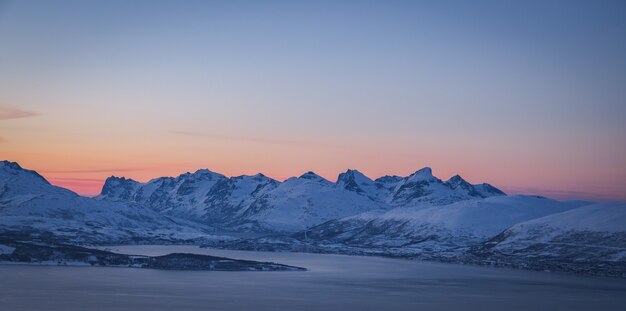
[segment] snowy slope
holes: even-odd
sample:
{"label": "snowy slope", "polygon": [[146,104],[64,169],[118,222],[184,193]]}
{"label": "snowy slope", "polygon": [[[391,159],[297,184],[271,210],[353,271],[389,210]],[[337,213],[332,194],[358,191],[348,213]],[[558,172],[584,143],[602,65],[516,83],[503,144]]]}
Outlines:
{"label": "snowy slope", "polygon": [[68,199],[77,196],[75,193],[66,189],[52,185],[35,171],[23,169],[16,162],[0,161],[0,206],[17,205],[28,201],[46,196],[51,197]]}
{"label": "snowy slope", "polygon": [[517,196],[498,196],[485,199],[466,200],[442,206],[400,207],[384,212],[370,212],[331,221],[309,229],[306,237],[328,243],[341,243],[346,245],[377,248],[386,247],[395,247],[404,248],[406,252],[429,251],[441,251],[462,248],[481,242],[499,233],[517,223],[576,208],[584,202],[560,202],[540,197],[519,195]]}
{"label": "snowy slope", "polygon": [[580,260],[626,261],[626,203],[608,203],[588,205],[560,213],[551,215],[520,223],[513,226],[485,243],[484,247],[492,253],[511,256],[567,258]]}
{"label": "snowy slope", "polygon": [[308,172],[299,177],[293,177],[280,184],[272,191],[265,194],[253,202],[245,215],[247,220],[255,223],[264,228],[274,231],[297,231],[326,221],[373,210],[381,209],[387,207],[368,198],[342,188],[312,172]]}
{"label": "snowy slope", "polygon": [[196,239],[208,239],[213,237],[208,232],[209,227],[183,220],[170,218],[155,212],[148,208],[132,207],[119,203],[98,201],[80,196],[68,190],[51,185],[42,177],[33,171],[23,169],[15,162],[1,161],[0,166],[0,231],[6,232],[33,234],[54,234],[57,238],[84,243],[115,242],[128,242],[143,240],[162,240],[166,241]]}

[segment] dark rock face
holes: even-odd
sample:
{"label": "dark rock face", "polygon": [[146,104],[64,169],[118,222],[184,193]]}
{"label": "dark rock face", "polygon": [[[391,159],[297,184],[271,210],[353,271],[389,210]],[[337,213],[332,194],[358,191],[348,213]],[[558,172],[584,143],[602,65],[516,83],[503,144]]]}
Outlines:
{"label": "dark rock face", "polygon": [[431,194],[432,192],[427,189],[428,185],[432,182],[426,181],[419,181],[417,182],[409,182],[402,185],[399,188],[394,194],[393,197],[392,202],[396,203],[397,202],[409,202],[415,199]]}
{"label": "dark rock face", "polygon": [[467,192],[470,196],[477,197],[485,197],[477,191],[473,185],[466,181],[460,176],[456,175],[444,183],[452,190],[461,189]]}
{"label": "dark rock face", "polygon": [[357,183],[354,174],[349,171],[345,173],[341,173],[338,178],[338,183],[343,183],[343,186],[346,190],[355,192],[360,193],[364,193],[364,191]]}
{"label": "dark rock face", "polygon": [[118,177],[112,176],[107,178],[103,186],[102,190],[101,195],[114,197],[116,201],[135,201],[135,193],[138,187],[139,183],[131,179],[127,179],[123,177]]}

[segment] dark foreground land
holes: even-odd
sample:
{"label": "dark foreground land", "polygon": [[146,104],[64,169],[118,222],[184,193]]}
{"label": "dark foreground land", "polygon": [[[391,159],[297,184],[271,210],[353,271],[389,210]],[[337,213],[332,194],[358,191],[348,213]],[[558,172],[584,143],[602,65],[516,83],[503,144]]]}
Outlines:
{"label": "dark foreground land", "polygon": [[49,245],[12,241],[0,240],[0,264],[16,264],[75,265],[86,265],[108,267],[118,267],[141,268],[169,270],[199,270],[222,271],[304,271],[304,268],[290,266],[269,262],[261,262],[249,260],[242,260],[198,254],[184,253],[173,253],[155,256],[118,254],[113,252],[70,245]]}

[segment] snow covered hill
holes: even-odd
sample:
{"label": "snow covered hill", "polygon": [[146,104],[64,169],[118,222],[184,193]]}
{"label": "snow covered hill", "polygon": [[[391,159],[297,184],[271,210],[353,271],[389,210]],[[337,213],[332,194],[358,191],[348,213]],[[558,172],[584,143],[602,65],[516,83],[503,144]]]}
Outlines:
{"label": "snow covered hill", "polygon": [[0,161],[0,235],[23,235],[41,239],[51,237],[64,241],[82,243],[130,243],[142,241],[179,241],[214,238],[209,232],[210,227],[189,221],[171,218],[144,207],[131,207],[121,203],[99,201],[79,196],[73,192],[52,185],[36,172],[24,169],[14,162]]}
{"label": "snow covered hill", "polygon": [[568,211],[539,218],[517,224],[484,243],[482,249],[499,256],[522,256],[526,258],[532,258],[543,259],[547,258],[577,261],[626,261],[626,203],[608,203],[588,205]]}
{"label": "snow covered hill", "polygon": [[561,202],[541,197],[516,195],[518,196],[499,196],[482,199],[467,200],[441,206],[398,207],[384,212],[369,212],[327,222],[307,230],[307,238],[320,241],[375,249],[388,248],[398,248],[400,253],[433,254],[441,255],[445,252],[452,252],[455,257],[459,251],[490,238],[517,223],[576,208],[585,203],[581,202]]}

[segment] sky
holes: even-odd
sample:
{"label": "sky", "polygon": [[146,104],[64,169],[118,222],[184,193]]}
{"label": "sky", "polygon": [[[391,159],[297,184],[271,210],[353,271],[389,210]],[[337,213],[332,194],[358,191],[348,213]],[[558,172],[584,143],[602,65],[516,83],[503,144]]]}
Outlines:
{"label": "sky", "polygon": [[89,196],[99,193],[105,178],[112,175],[130,177],[140,181],[206,168],[229,176],[262,173],[280,180],[312,170],[332,181],[347,168],[358,169],[373,179],[385,175],[405,176],[427,165],[443,180],[458,173],[472,183],[488,182],[509,193],[538,194],[561,199],[626,200],[626,1],[162,1],[0,1],[0,159],[16,161],[26,168],[37,170],[51,182]]}

